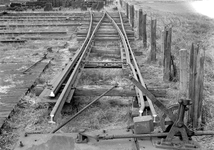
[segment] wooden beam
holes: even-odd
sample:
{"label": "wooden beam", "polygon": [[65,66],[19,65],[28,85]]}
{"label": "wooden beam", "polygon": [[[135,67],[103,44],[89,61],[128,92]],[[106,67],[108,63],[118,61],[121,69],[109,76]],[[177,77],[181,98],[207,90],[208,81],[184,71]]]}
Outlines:
{"label": "wooden beam", "polygon": [[[75,91],[74,96],[79,96],[77,97],[84,96],[98,96],[102,94],[104,90],[105,92],[107,88],[108,90],[110,86],[102,85],[103,86],[97,85],[87,85],[85,86],[81,86],[77,87]],[[129,97],[136,96],[136,92],[135,92],[134,88],[132,89],[125,87],[117,87],[107,94],[106,96],[120,96]],[[160,89],[152,88],[153,87],[147,89],[155,96],[158,97],[165,97],[166,95],[166,90],[164,89]]]}
{"label": "wooden beam", "polygon": [[[120,38],[118,37],[96,37],[93,39],[100,41],[113,40],[111,41],[120,40]],[[77,41],[81,41],[85,40],[85,37],[77,37]],[[135,40],[134,37],[128,37],[129,41],[134,41]]]}
{"label": "wooden beam", "polygon": [[91,53],[94,53],[105,54],[103,55],[108,54],[106,55],[110,54],[114,54],[119,55],[120,53],[119,49],[115,49],[111,48],[112,49],[105,47],[107,48],[103,47],[93,47],[91,51]]}
{"label": "wooden beam", "polygon": [[33,32],[29,31],[22,31],[18,32],[14,31],[6,31],[4,32],[0,32],[0,34],[5,34],[3,35],[8,34],[61,34],[59,35],[63,34],[67,34],[67,31],[31,31]]}
{"label": "wooden beam", "polygon": [[57,23],[53,24],[12,24],[2,25],[4,24],[0,25],[0,27],[5,27],[3,28],[8,27],[31,27],[34,26],[32,27],[36,26],[34,27],[39,26],[55,26],[53,27],[62,26],[79,26],[82,24],[80,23]]}
{"label": "wooden beam", "polygon": [[85,62],[85,64],[84,68],[122,68],[122,64],[124,63],[121,62]]}

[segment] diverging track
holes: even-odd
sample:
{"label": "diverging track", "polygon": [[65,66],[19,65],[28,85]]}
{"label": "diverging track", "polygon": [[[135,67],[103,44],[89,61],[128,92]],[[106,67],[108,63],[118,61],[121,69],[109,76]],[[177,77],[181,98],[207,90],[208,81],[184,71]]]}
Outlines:
{"label": "diverging track", "polygon": [[[131,90],[132,85],[131,82],[127,81],[129,85],[129,89],[123,87],[123,83],[119,84],[118,87],[111,88],[111,91],[107,92],[111,84],[105,85],[99,85],[93,86],[89,85],[81,87],[78,86],[78,83],[81,82],[81,76],[85,69],[109,68],[113,68],[122,69],[125,75],[131,75],[146,88],[138,65],[133,51],[130,45],[130,40],[134,40],[134,33],[132,29],[129,25],[127,19],[120,12],[116,12],[110,13],[106,11],[101,16],[100,13],[90,13],[90,22],[89,26],[82,26],[80,31],[78,33],[78,40],[84,40],[82,46],[78,49],[76,53],[72,59],[67,65],[62,72],[61,72],[54,78],[40,95],[40,97],[46,101],[55,103],[54,107],[50,114],[51,119],[50,122],[52,123],[56,121],[60,114],[65,102],[71,103],[70,102],[74,96],[123,96],[134,97],[133,105],[132,116],[151,115],[154,120],[154,122],[157,115],[153,105],[150,99],[145,96],[136,86],[135,91]],[[98,57],[95,62],[95,57]],[[137,107],[134,104],[138,104]]]}

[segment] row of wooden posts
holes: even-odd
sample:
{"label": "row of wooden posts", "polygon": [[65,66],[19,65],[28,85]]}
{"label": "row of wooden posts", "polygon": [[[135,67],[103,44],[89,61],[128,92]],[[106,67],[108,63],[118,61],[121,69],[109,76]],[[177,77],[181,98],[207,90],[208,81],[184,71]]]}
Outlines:
{"label": "row of wooden posts", "polygon": [[[188,124],[192,124],[193,127],[196,128],[200,126],[202,114],[203,85],[204,75],[204,61],[205,55],[204,51],[200,49],[199,45],[195,46],[193,43],[191,50],[181,49],[179,52],[179,66],[180,72],[179,76],[180,88],[179,98],[191,99],[192,103],[190,108],[189,115],[187,115]],[[174,58],[171,53],[172,33],[172,26],[166,25],[163,29],[161,33],[161,50],[163,53],[163,81],[168,82],[172,81],[176,78],[177,74],[177,70],[175,66],[176,66],[174,62]],[[133,28],[137,26],[137,38],[143,41],[143,47],[147,49],[147,14],[143,13],[142,9],[135,10],[134,5],[132,5],[127,2],[120,0],[120,4],[123,9],[125,9],[125,13],[128,19],[130,24]],[[150,47],[150,51],[149,62],[156,62],[156,37],[157,19],[151,19]],[[135,22],[134,18],[137,18],[137,21]],[[188,55],[189,57],[189,63],[188,60]]]}

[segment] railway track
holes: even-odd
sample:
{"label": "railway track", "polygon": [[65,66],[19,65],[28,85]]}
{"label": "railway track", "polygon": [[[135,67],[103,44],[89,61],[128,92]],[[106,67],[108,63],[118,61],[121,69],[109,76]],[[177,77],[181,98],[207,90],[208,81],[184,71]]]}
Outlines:
{"label": "railway track", "polygon": [[[50,135],[34,135],[28,139],[25,138],[31,133],[27,133],[22,140],[28,140],[28,144],[31,146],[38,142],[42,142],[49,140],[46,144],[52,148],[55,143],[58,147],[54,149],[87,149],[88,145],[92,149],[124,149],[125,147],[138,150],[142,148],[154,150],[163,149],[180,149],[187,150],[198,149],[200,146],[189,138],[193,136],[208,135],[213,135],[213,132],[193,131],[189,130],[184,123],[184,119],[185,111],[190,104],[190,100],[180,99],[178,104],[168,108],[155,97],[147,88],[144,81],[133,50],[131,46],[130,42],[134,37],[133,31],[130,27],[126,17],[120,12],[109,12],[105,11],[101,13],[89,12],[90,24],[81,26],[77,34],[77,39],[80,41],[84,40],[81,46],[63,69],[46,87],[39,96],[45,102],[50,102],[55,103],[50,115],[50,123],[54,123],[58,122],[60,125],[52,131]],[[131,111],[132,125],[128,127],[126,131],[122,130],[108,131],[93,131],[87,132],[83,131],[78,133],[60,134],[54,135],[57,131],[84,111],[97,101],[104,96],[127,96],[133,98]],[[117,69],[122,70],[125,81],[119,83],[115,82],[105,82],[93,86],[82,81],[87,77],[82,75],[89,69],[93,72],[104,69]],[[63,123],[58,120],[65,103],[70,103],[75,96],[99,96]],[[163,113],[158,116],[153,104],[155,104]],[[80,83],[85,86],[92,88],[93,90],[83,91],[84,87],[80,88]],[[159,133],[154,132],[154,126],[158,126],[162,129]],[[119,142],[106,142],[103,140],[111,140],[113,139],[119,139]],[[20,145],[16,150],[23,149],[23,142],[21,140]],[[82,144],[78,145],[76,144],[72,145],[71,142],[82,143],[87,143],[86,145]],[[42,144],[31,148],[41,148]],[[97,142],[89,140],[90,138],[95,139]],[[134,87],[134,93],[129,89]],[[178,110],[177,114],[172,111]],[[113,70],[108,70],[110,74]],[[157,138],[163,138],[161,141]],[[30,147],[26,146],[25,149]],[[35,132],[34,134],[39,134]]]}
{"label": "railway track", "polygon": [[[53,79],[48,86],[40,95],[41,98],[50,98],[55,99],[56,103],[50,115],[52,123],[56,121],[60,113],[65,102],[70,102],[74,94],[80,77],[83,71],[88,68],[119,68],[133,75],[135,79],[145,86],[141,73],[132,49],[130,45],[129,38],[134,38],[134,33],[132,32],[130,27],[128,27],[127,22],[122,16],[120,12],[114,13],[109,13],[106,11],[101,16],[98,14],[90,14],[90,24],[88,30],[87,35],[84,34],[86,30],[81,30],[86,27],[82,27],[79,33],[78,32],[79,38],[85,38],[85,39],[82,45],[75,55],[60,74]],[[97,61],[90,61],[90,55],[93,54],[93,50],[97,47],[99,53],[102,43],[106,42],[107,38],[109,42],[116,39],[116,35],[118,40],[118,47],[113,50],[107,49],[106,52],[110,51],[114,54],[115,53],[119,54],[118,59],[114,61],[110,61],[106,62],[105,60]],[[156,112],[152,103],[149,98],[147,98],[136,86],[135,90],[136,96],[135,94],[136,101],[140,106],[139,112],[133,114],[133,116],[146,115],[151,114],[154,121],[157,116]],[[98,42],[102,39],[105,39],[104,41]],[[148,111],[143,111],[146,109]],[[128,35],[126,31],[128,31]]]}

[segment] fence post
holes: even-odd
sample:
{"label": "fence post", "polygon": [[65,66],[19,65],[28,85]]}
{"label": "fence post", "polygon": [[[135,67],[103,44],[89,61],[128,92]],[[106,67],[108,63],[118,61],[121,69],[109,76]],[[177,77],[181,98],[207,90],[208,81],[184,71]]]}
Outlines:
{"label": "fence post", "polygon": [[140,41],[142,38],[143,33],[142,35],[143,31],[142,33],[143,29],[142,26],[143,28],[142,24],[143,22],[142,21],[143,17],[141,16],[143,16],[142,9],[139,9],[138,12],[138,17],[137,30],[137,36]]}
{"label": "fence post", "polygon": [[[161,53],[162,51],[164,54],[165,46],[166,41],[165,43],[166,37],[166,29],[164,28],[161,32]],[[164,55],[163,57],[163,66],[164,64]]]}
{"label": "fence post", "polygon": [[179,96],[185,98],[187,98],[188,94],[187,96],[188,92],[188,74],[187,59],[187,50],[185,49],[181,49],[179,52],[179,56],[180,72],[180,81]]}
{"label": "fence post", "polygon": [[129,17],[129,6],[127,1],[125,4],[126,9],[125,7],[126,11],[126,15],[128,19]]}
{"label": "fence post", "polygon": [[163,42],[162,40],[163,46],[161,47],[165,48],[163,50],[164,55],[163,58],[164,56],[163,61],[163,80],[166,82],[171,81],[171,67],[172,63],[171,56],[171,40],[172,32],[172,28],[167,29],[165,26],[163,33],[165,35],[161,36],[163,37]]}
{"label": "fence post", "polygon": [[122,0],[119,0],[120,7],[122,8]]}
{"label": "fence post", "polygon": [[191,48],[190,52],[190,56],[189,71],[189,99],[191,99],[192,103],[192,105],[190,107],[188,119],[188,123],[193,123],[194,105],[194,96],[195,90],[194,92],[195,88],[195,80],[196,62],[195,64],[196,58],[196,53],[193,42]]}
{"label": "fence post", "polygon": [[201,116],[201,109],[203,94],[203,84],[204,78],[203,80],[204,76],[204,57],[205,53],[203,51],[199,51],[199,47],[198,45],[197,50],[198,52],[196,64],[197,65],[196,68],[195,87],[195,93],[194,102],[194,106],[193,123],[193,127],[196,128],[199,126],[199,119]]}
{"label": "fence post", "polygon": [[130,7],[129,12],[130,10],[129,14],[130,14],[129,18],[129,22],[132,28],[134,28],[134,5],[130,5]]}
{"label": "fence post", "polygon": [[143,41],[143,47],[146,48],[147,48],[147,37],[146,26],[147,14],[145,14],[144,13],[143,18],[142,22],[143,21],[142,27]]}
{"label": "fence post", "polygon": [[134,7],[134,27],[137,27],[138,22],[137,24],[138,20],[137,22],[138,18],[138,9],[137,11],[136,7]]}
{"label": "fence post", "polygon": [[154,62],[156,61],[156,28],[157,20],[155,19],[153,20],[151,20],[151,39],[150,37],[151,48],[150,52],[149,61]]}

